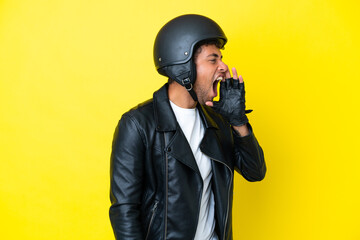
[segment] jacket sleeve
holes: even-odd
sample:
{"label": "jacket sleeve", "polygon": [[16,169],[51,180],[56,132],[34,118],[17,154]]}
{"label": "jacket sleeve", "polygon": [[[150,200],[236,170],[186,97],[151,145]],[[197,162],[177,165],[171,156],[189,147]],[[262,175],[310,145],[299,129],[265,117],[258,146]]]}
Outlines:
{"label": "jacket sleeve", "polygon": [[109,212],[110,219],[116,239],[143,239],[140,210],[143,185],[143,158],[145,150],[145,146],[141,136],[141,132],[137,126],[137,122],[128,115],[123,115],[115,131],[112,148],[110,170],[110,194],[111,206]]}
{"label": "jacket sleeve", "polygon": [[245,179],[252,182],[257,181],[261,181],[265,176],[266,170],[266,166],[264,158],[263,151],[253,133],[251,126],[248,123],[249,131],[250,129],[250,134],[244,137],[240,137],[234,130],[233,137],[234,135],[235,157],[236,161],[235,168]]}

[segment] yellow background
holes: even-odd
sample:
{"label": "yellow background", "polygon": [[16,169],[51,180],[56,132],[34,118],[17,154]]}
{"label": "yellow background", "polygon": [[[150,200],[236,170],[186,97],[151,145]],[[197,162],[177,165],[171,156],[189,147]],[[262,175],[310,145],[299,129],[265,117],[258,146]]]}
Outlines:
{"label": "yellow background", "polygon": [[155,71],[152,58],[153,41],[160,27],[173,17],[187,13],[203,14],[217,21],[226,33],[229,40],[223,53],[225,62],[231,67],[235,66],[245,79],[247,94],[247,107],[255,110],[249,116],[257,137],[264,150],[268,168],[266,179],[259,183],[248,183],[237,175],[234,196],[234,239],[360,239],[359,115],[360,11],[359,1],[303,0],[243,0],[204,1],[185,0],[127,1],[63,0],[53,1],[27,0],[21,1],[1,0],[0,5],[0,149],[1,153],[0,182],[0,239],[113,239],[108,213],[109,202],[109,158],[113,132],[118,120],[125,111],[150,97],[167,80]]}

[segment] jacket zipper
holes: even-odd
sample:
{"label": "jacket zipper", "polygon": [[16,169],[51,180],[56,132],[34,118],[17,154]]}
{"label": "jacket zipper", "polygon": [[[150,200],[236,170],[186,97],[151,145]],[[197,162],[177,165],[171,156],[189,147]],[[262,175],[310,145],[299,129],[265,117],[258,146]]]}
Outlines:
{"label": "jacket zipper", "polygon": [[226,229],[227,225],[229,211],[230,201],[230,193],[231,185],[233,177],[233,173],[229,166],[228,166],[222,162],[216,159],[213,158],[211,159],[222,164],[226,166],[229,170],[231,174],[230,185],[229,183],[228,194],[228,199],[226,215],[224,229],[223,240],[225,240]]}
{"label": "jacket zipper", "polygon": [[158,203],[158,201],[155,201],[155,203],[152,209],[152,213],[148,228],[148,229],[145,240],[147,239],[149,234],[152,223],[154,218]]}
{"label": "jacket zipper", "polygon": [[[167,149],[164,150],[166,150],[165,153],[165,214],[164,218],[165,222],[164,233],[164,239],[166,239],[167,233],[167,220],[168,202],[168,168],[168,156]],[[165,149],[167,145],[167,140],[165,132],[164,135],[164,137]]]}

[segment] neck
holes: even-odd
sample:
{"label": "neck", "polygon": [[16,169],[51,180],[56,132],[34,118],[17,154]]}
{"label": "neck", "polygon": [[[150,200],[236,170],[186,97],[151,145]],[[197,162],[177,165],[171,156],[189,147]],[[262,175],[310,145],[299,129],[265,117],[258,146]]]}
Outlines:
{"label": "neck", "polygon": [[187,90],[181,85],[175,81],[170,84],[169,83],[168,94],[169,98],[173,103],[182,108],[195,108],[197,103],[198,102],[195,102]]}

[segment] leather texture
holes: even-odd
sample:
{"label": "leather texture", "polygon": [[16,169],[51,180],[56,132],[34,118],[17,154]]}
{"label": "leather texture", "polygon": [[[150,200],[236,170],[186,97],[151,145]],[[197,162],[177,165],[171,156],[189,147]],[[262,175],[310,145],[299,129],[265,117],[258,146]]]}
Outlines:
{"label": "leather texture", "polygon": [[218,102],[213,102],[213,107],[215,111],[219,113],[226,118],[229,123],[234,126],[239,126],[244,125],[248,123],[248,119],[245,113],[249,113],[253,110],[245,110],[245,93],[244,82],[240,83],[238,79],[229,78],[224,81],[220,83],[220,98]]}
{"label": "leather texture", "polygon": [[[112,148],[110,173],[111,177],[110,198],[112,203],[109,212],[111,222],[116,239],[145,239],[158,240],[163,239],[182,240],[193,239],[197,226],[201,195],[203,185],[200,173],[190,147],[176,120],[168,99],[167,90],[168,85],[166,83],[161,89],[154,93],[153,99],[146,101],[123,115],[115,131]],[[241,137],[236,134],[222,116],[209,107],[197,105],[205,128],[205,134],[200,146],[201,150],[212,159],[212,188],[215,200],[216,232],[220,239],[232,239],[232,209],[234,170],[238,171],[247,181],[260,181],[265,177],[266,168],[262,150],[253,133],[245,137]]]}

